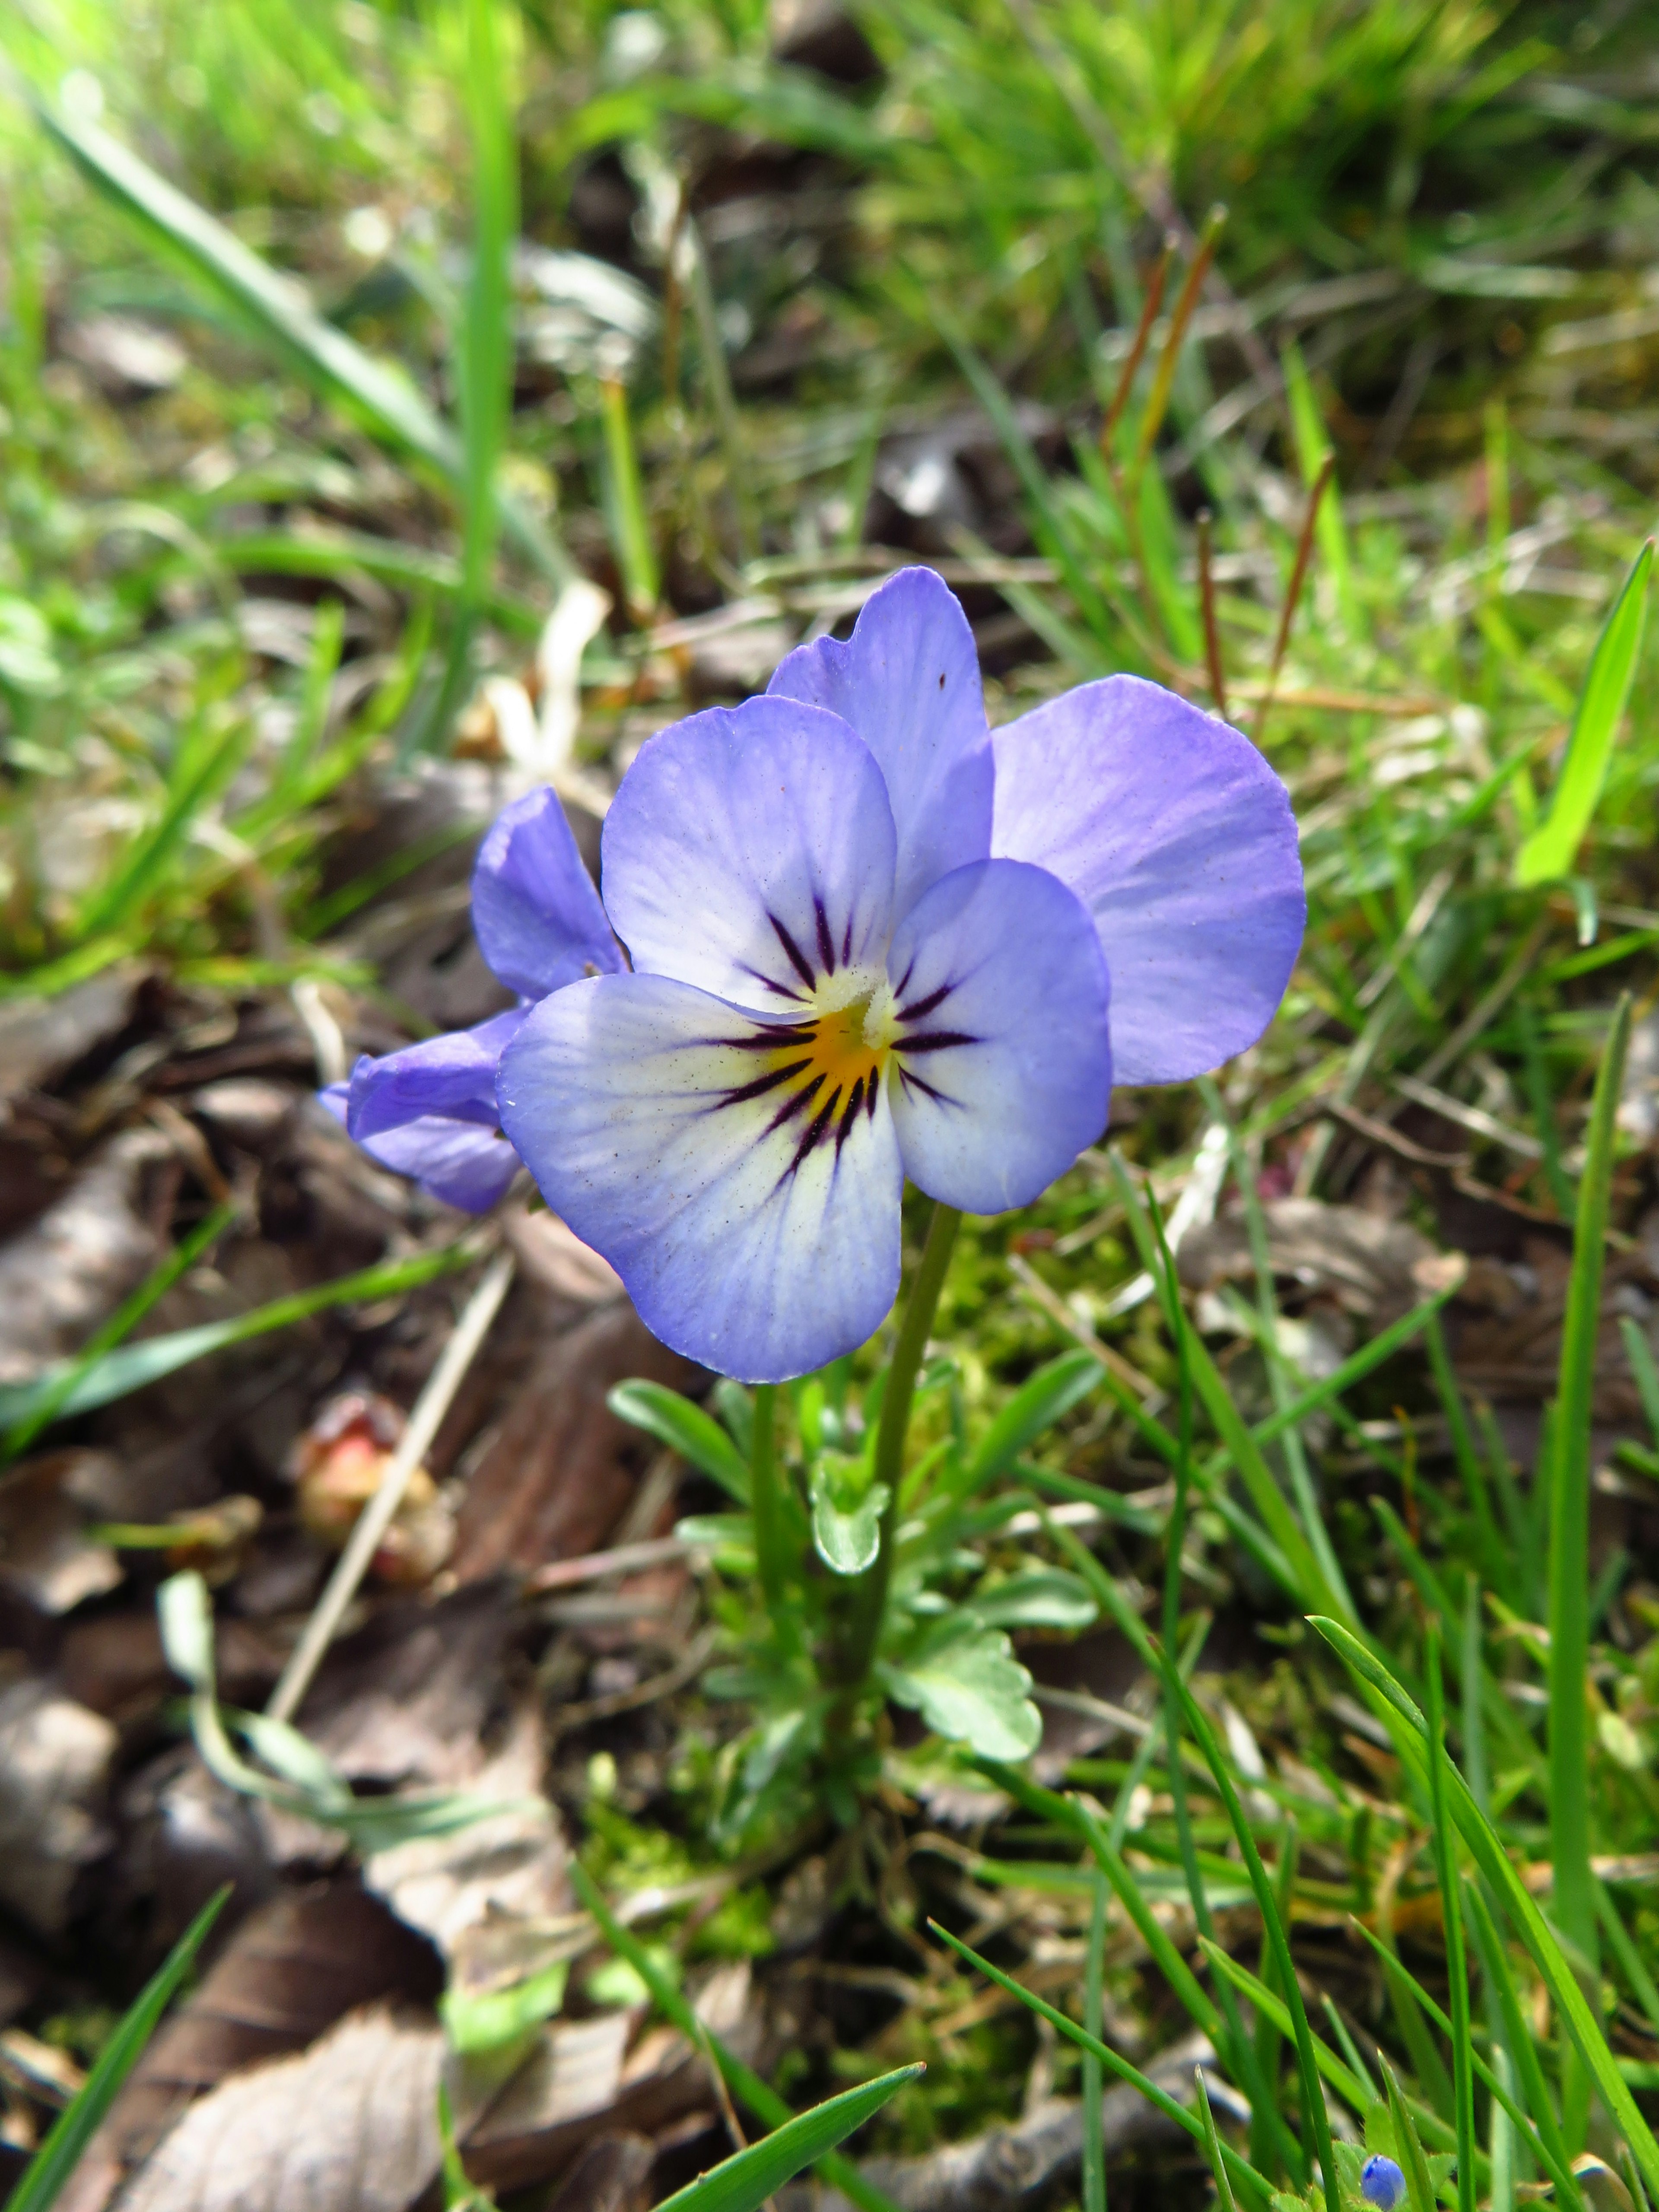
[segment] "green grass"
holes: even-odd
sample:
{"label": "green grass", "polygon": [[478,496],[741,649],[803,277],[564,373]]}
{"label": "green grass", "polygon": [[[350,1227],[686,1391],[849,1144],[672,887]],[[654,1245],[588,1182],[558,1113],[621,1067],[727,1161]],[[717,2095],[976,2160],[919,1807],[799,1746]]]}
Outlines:
{"label": "green grass", "polygon": [[[605,583],[617,610],[589,653],[580,762],[603,773],[640,698],[671,712],[684,673],[649,638],[661,616],[751,597],[800,628],[848,602],[884,433],[916,432],[972,403],[986,419],[974,480],[1011,489],[933,542],[1005,640],[989,696],[1000,720],[1085,677],[1128,667],[1229,708],[1287,777],[1302,823],[1311,915],[1304,958],[1274,1030],[1212,1086],[1140,1097],[1107,1165],[1081,1165],[1019,1222],[966,1223],[944,1285],[916,1448],[976,1437],[975,1544],[995,1569],[1010,1512],[1108,1492],[1107,1533],[1030,1540],[1088,1575],[1155,1670],[1229,1608],[1261,1624],[1263,1662],[1226,1688],[1273,1759],[1246,1773],[1205,1687],[1176,1680],[1133,1757],[1091,1759],[984,1838],[975,1879],[1012,1905],[991,1970],[1016,1983],[1045,1929],[1074,1944],[1074,1981],[1042,1999],[1090,2069],[1122,2076],[1105,2002],[1201,2025],[1261,2095],[1245,2154],[1206,2110],[1182,2119],[1225,2198],[1310,2187],[1329,2212],[1352,2195],[1326,2096],[1391,2141],[1419,2190],[1455,2150],[1461,2212],[1547,2177],[1571,2207],[1586,2142],[1635,2190],[1659,2180],[1634,2092],[1659,2040],[1659,1897],[1650,1879],[1603,1882],[1593,1864],[1651,1848],[1659,1596],[1639,1562],[1597,1590],[1588,1546],[1591,1406],[1607,1231],[1632,1219],[1638,1169],[1613,1119],[1627,1018],[1649,1013],[1659,908],[1650,855],[1659,760],[1648,595],[1659,157],[1639,87],[1656,45],[1640,11],[1304,0],[1252,11],[1218,0],[881,0],[859,13],[884,75],[850,89],[771,60],[759,0],[674,0],[650,17],[599,5],[232,0],[213,9],[64,0],[0,24],[18,92],[0,102],[0,990],[50,993],[139,951],[193,988],[258,993],[314,976],[372,988],[351,926],[392,876],[338,884],[328,858],[366,775],[448,736],[478,672],[526,674],[532,641],[575,566]],[[1576,1249],[1553,1418],[1534,1466],[1519,1467],[1448,1353],[1440,1292],[1323,1355],[1277,1311],[1258,1194],[1366,1201],[1387,1160],[1410,1217],[1436,1227],[1417,1148],[1462,1153],[1461,1197]],[[601,151],[649,198],[633,234],[659,319],[629,337],[595,308],[586,355],[515,382],[514,235],[578,246],[584,165]],[[1256,1281],[1213,1330],[1172,1293],[1143,1178],[1166,1213],[1213,1127],[1250,1229]],[[2,1410],[17,1443],[192,1349],[110,1338]],[[105,313],[140,315],[184,349],[174,381],[112,398],[62,341]],[[775,202],[730,168],[728,128],[788,148],[805,195]],[[937,1951],[911,2028],[921,2039],[983,1989],[973,1944],[963,1971]],[[1631,1483],[1659,1468],[1659,1382],[1638,1322],[1623,1322],[1652,1430],[1620,1443]],[[272,576],[302,581],[288,658],[260,650],[246,604]],[[750,1467],[713,1421],[667,1439],[741,1492]],[[1338,1971],[1307,1923],[1352,1911],[1383,1945]],[[789,380],[757,381],[744,340],[805,330]],[[1152,1406],[1116,1371],[1053,1364],[1081,1335],[1151,1380]],[[1331,1717],[1334,1695],[1370,1698],[1387,1750]],[[378,680],[337,714],[338,679],[374,653]],[[1158,1637],[1147,1640],[1138,1594],[1162,1585]],[[1541,1907],[1514,1869],[1553,1868]]]}

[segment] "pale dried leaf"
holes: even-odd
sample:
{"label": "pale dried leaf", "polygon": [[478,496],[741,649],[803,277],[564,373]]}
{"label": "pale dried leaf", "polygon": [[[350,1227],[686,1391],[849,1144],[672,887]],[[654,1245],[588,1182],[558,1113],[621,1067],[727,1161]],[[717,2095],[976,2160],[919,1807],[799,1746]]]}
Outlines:
{"label": "pale dried leaf", "polygon": [[70,1188],[34,1222],[0,1248],[0,1383],[27,1382],[57,1358],[76,1350],[155,1265],[161,1255],[161,1240],[143,1214],[143,1189],[148,1173],[172,1156],[168,1140],[155,1130],[132,1129],[123,1133],[97,1154]]}
{"label": "pale dried leaf", "polygon": [[[1269,1262],[1274,1277],[1293,1282],[1305,1292],[1334,1298],[1350,1313],[1385,1322],[1443,1285],[1445,1256],[1408,1223],[1387,1219],[1354,1206],[1330,1206],[1312,1199],[1287,1198],[1264,1207]],[[1255,1273],[1247,1224],[1242,1213],[1232,1213],[1189,1232],[1181,1243],[1177,1257],[1180,1276],[1191,1287],[1206,1290],[1224,1281],[1250,1281]]]}
{"label": "pale dried leaf", "polygon": [[67,1922],[72,1891],[81,1869],[103,1855],[110,1839],[100,1817],[118,1735],[109,1722],[36,1680],[19,1680],[0,1687],[0,1901],[45,1935],[60,1934]]}
{"label": "pale dried leaf", "polygon": [[404,2212],[430,2183],[440,2165],[435,2103],[444,2055],[441,2033],[427,2020],[401,2020],[378,2008],[352,2014],[305,2053],[234,2076],[194,2106],[167,2136],[119,2202],[120,2212]]}

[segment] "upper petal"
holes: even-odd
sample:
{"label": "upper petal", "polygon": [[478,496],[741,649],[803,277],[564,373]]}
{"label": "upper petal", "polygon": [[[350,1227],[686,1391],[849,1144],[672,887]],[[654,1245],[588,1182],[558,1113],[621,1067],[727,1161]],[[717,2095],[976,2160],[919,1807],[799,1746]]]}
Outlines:
{"label": "upper petal", "polygon": [[897,1030],[888,1081],[904,1170],[928,1195],[974,1212],[993,1212],[1028,1203],[1100,1135],[1107,1119],[1111,1078],[1107,969],[1096,931],[1080,902],[1051,873],[1010,860],[987,860],[957,870],[935,884],[899,927],[889,959]]}
{"label": "upper petal", "polygon": [[902,1173],[891,1118],[880,1095],[830,1102],[824,1084],[810,1088],[767,1025],[691,987],[659,976],[635,974],[586,981],[539,1004],[504,1057],[499,1085],[503,1124],[554,1209],[617,1270],[647,1326],[676,1351],[745,1382],[776,1381],[806,1372],[864,1342],[879,1326],[897,1291]]}
{"label": "upper petal", "polygon": [[498,817],[481,844],[471,881],[473,931],[487,963],[501,981],[529,999],[538,998],[592,972],[614,972],[624,965],[596,888],[583,864],[562,805],[551,787],[544,787],[514,802]]}
{"label": "upper petal", "polygon": [[1212,1068],[1258,1038],[1279,1006],[1301,943],[1306,910],[1295,822],[1285,788],[1250,741],[1159,686],[1122,674],[1076,689],[994,732],[996,789],[994,851],[1049,869],[1077,893],[1094,917],[1111,973],[1114,1079],[1127,1084],[1177,1082]]}
{"label": "upper petal", "polygon": [[736,709],[712,708],[672,726],[646,744],[624,780],[605,823],[602,878],[606,908],[637,969],[677,978],[738,1003],[787,1014],[826,977],[881,960],[891,927],[895,830],[881,775],[867,748],[835,715],[784,699],[753,698]]}
{"label": "upper petal", "polygon": [[866,600],[848,642],[822,638],[788,654],[770,679],[769,696],[785,696],[829,709],[848,722],[875,756],[885,781],[897,832],[896,910],[902,914],[940,875],[990,854],[994,775],[982,688],[972,633],[957,599],[933,569],[913,567],[891,577]]}

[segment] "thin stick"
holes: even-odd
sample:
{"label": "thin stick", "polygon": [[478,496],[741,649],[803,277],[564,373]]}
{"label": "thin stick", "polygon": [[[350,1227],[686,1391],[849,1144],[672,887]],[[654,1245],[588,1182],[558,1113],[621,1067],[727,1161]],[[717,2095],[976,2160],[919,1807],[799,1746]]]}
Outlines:
{"label": "thin stick", "polygon": [[1132,392],[1134,380],[1145,356],[1161,302],[1176,244],[1173,235],[1166,235],[1164,251],[1146,292],[1139,323],[1100,433],[1100,449],[1109,468],[1115,469],[1111,441]]}
{"label": "thin stick", "polygon": [[287,1722],[297,1710],[378,1547],[489,1328],[510,1284],[515,1262],[510,1252],[497,1255],[476,1288],[420,1397],[374,1494],[363,1510],[268,1704],[268,1715]]}
{"label": "thin stick", "polygon": [[1228,705],[1221,643],[1218,624],[1212,563],[1212,514],[1208,508],[1200,509],[1196,522],[1198,562],[1206,656],[1211,691],[1218,712],[1223,720],[1228,720]]}
{"label": "thin stick", "polygon": [[1219,205],[1211,210],[1170,318],[1168,331],[1139,429],[1133,474],[1136,484],[1163,423],[1188,324],[1195,308],[1226,217],[1226,210]]}
{"label": "thin stick", "polygon": [[1281,610],[1267,687],[1258,708],[1253,735],[1257,746],[1261,744],[1311,556],[1316,524],[1320,504],[1335,468],[1335,453],[1327,452],[1308,500],[1290,583]]}

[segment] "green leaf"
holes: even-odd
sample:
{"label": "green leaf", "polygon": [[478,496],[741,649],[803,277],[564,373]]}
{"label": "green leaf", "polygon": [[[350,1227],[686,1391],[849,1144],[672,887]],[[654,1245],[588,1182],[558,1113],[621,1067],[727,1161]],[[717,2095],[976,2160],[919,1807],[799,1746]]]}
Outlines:
{"label": "green leaf", "polygon": [[228,1884],[203,1909],[118,2025],[76,2096],[58,2118],[7,2203],[6,2212],[47,2212],[61,2192],[131,2069],[139,2058],[167,2006],[184,1978],[230,1893]]}
{"label": "green leaf", "polygon": [[900,2088],[920,2078],[926,2069],[920,2063],[894,2070],[818,2105],[727,2160],[667,2199],[659,2212],[754,2212],[775,2190],[842,2142],[877,2112]]}
{"label": "green leaf", "polygon": [[[477,1246],[459,1243],[440,1251],[373,1267],[222,1322],[204,1324],[120,1347],[106,1354],[78,1378],[54,1410],[54,1419],[67,1419],[108,1404],[214,1352],[343,1304],[370,1304],[417,1286],[476,1260]],[[76,1366],[74,1359],[58,1363],[32,1382],[0,1388],[0,1425],[9,1426],[30,1419],[40,1405],[53,1402],[63,1376]]]}
{"label": "green leaf", "polygon": [[983,1626],[1000,1628],[1034,1627],[1073,1630],[1087,1628],[1098,1618],[1098,1606],[1087,1584],[1079,1576],[1059,1568],[1042,1568],[1017,1574],[973,1594],[966,1607]]}
{"label": "green leaf", "polygon": [[881,1518],[890,1495],[888,1485],[872,1482],[854,1503],[837,1500],[836,1469],[821,1461],[812,1470],[811,1485],[813,1545],[823,1564],[839,1576],[860,1574],[874,1562],[879,1548]]}
{"label": "green leaf", "polygon": [[1096,1387],[1105,1370],[1086,1351],[1076,1350],[1063,1354],[1039,1369],[1012,1395],[988,1427],[957,1487],[960,1496],[967,1496],[997,1476],[1037,1437]]}
{"label": "green leaf", "polygon": [[1569,873],[1602,792],[1618,729],[1625,711],[1644,635],[1655,543],[1651,538],[1643,547],[1607,618],[1593,653],[1576,712],[1566,753],[1546,820],[1522,844],[1515,861],[1514,880],[1522,888],[1556,880]]}
{"label": "green leaf", "polygon": [[1002,1760],[1020,1760],[1036,1750],[1042,1736],[1040,1716],[1028,1697],[1032,1678],[1014,1656],[1008,1638],[1002,1632],[952,1623],[899,1662],[889,1662],[882,1668],[890,1696],[899,1704],[920,1711],[929,1726],[943,1738],[964,1741],[981,1756]]}
{"label": "green leaf", "polygon": [[750,1504],[751,1474],[724,1428],[694,1402],[667,1387],[641,1379],[632,1379],[616,1385],[608,1395],[606,1404],[619,1419],[657,1438],[721,1486],[741,1504]]}
{"label": "green leaf", "polygon": [[[349,1808],[353,1802],[350,1789],[323,1753],[291,1724],[261,1713],[226,1709],[225,1717],[257,1757],[279,1778],[291,1783],[319,1804],[341,1802]],[[375,1800],[377,1807],[397,1801]]]}
{"label": "green leaf", "polygon": [[466,2057],[507,2047],[525,2039],[562,2007],[571,1962],[560,1959],[507,1988],[470,1993],[451,1985],[441,2001],[440,2012],[451,2047]]}

